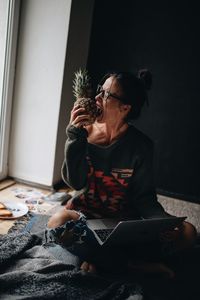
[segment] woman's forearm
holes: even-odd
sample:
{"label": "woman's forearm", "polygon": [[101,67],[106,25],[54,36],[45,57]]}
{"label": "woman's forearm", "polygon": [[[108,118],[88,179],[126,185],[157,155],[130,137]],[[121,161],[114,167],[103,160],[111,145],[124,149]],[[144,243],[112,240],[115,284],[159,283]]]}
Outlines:
{"label": "woman's forearm", "polygon": [[65,146],[64,157],[61,173],[62,173],[62,177],[66,184],[76,190],[79,190],[85,187],[87,183],[88,164],[86,159],[87,147],[87,133],[85,129],[76,128],[71,125],[67,129],[67,138]]}

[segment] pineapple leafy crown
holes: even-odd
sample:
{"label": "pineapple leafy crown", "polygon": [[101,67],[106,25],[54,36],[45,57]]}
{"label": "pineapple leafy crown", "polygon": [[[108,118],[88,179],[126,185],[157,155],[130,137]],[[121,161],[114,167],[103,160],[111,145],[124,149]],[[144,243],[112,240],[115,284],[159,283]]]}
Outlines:
{"label": "pineapple leafy crown", "polygon": [[73,87],[73,95],[74,95],[76,99],[81,98],[91,98],[92,96],[91,78],[90,77],[88,71],[85,69],[80,69],[74,73],[75,78],[74,76],[73,84],[72,89]]}

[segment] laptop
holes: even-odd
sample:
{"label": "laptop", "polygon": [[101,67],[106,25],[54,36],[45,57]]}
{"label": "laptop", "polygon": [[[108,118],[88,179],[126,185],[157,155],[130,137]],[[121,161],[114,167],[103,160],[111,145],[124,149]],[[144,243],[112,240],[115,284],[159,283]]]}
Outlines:
{"label": "laptop", "polygon": [[131,244],[137,243],[141,243],[152,242],[160,239],[160,234],[164,231],[171,230],[182,223],[187,217],[169,217],[165,218],[161,218],[145,219],[133,220],[119,221],[112,219],[91,219],[87,220],[87,224],[89,228],[93,231],[95,237],[98,243],[102,246],[110,247],[111,246]]}

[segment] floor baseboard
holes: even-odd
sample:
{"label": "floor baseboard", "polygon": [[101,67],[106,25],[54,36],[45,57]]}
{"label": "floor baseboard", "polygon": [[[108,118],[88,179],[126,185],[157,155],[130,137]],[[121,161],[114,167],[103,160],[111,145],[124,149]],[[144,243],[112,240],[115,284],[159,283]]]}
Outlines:
{"label": "floor baseboard", "polygon": [[177,193],[171,192],[157,188],[156,190],[157,194],[158,194],[172,198],[173,198],[186,201],[194,203],[200,204],[200,198],[193,196],[189,195],[185,195]]}

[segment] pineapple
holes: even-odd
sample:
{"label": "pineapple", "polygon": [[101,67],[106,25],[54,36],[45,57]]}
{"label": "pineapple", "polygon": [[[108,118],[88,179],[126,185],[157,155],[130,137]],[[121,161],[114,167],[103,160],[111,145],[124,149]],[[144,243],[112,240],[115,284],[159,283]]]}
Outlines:
{"label": "pineapple", "polygon": [[86,69],[82,70],[80,69],[76,72],[75,73],[75,77],[73,81],[73,93],[76,99],[75,104],[80,106],[81,107],[85,108],[86,112],[90,117],[90,119],[83,125],[89,125],[93,123],[98,115],[100,114],[99,109],[96,105],[96,102],[93,96],[93,93],[91,85],[91,79]]}

